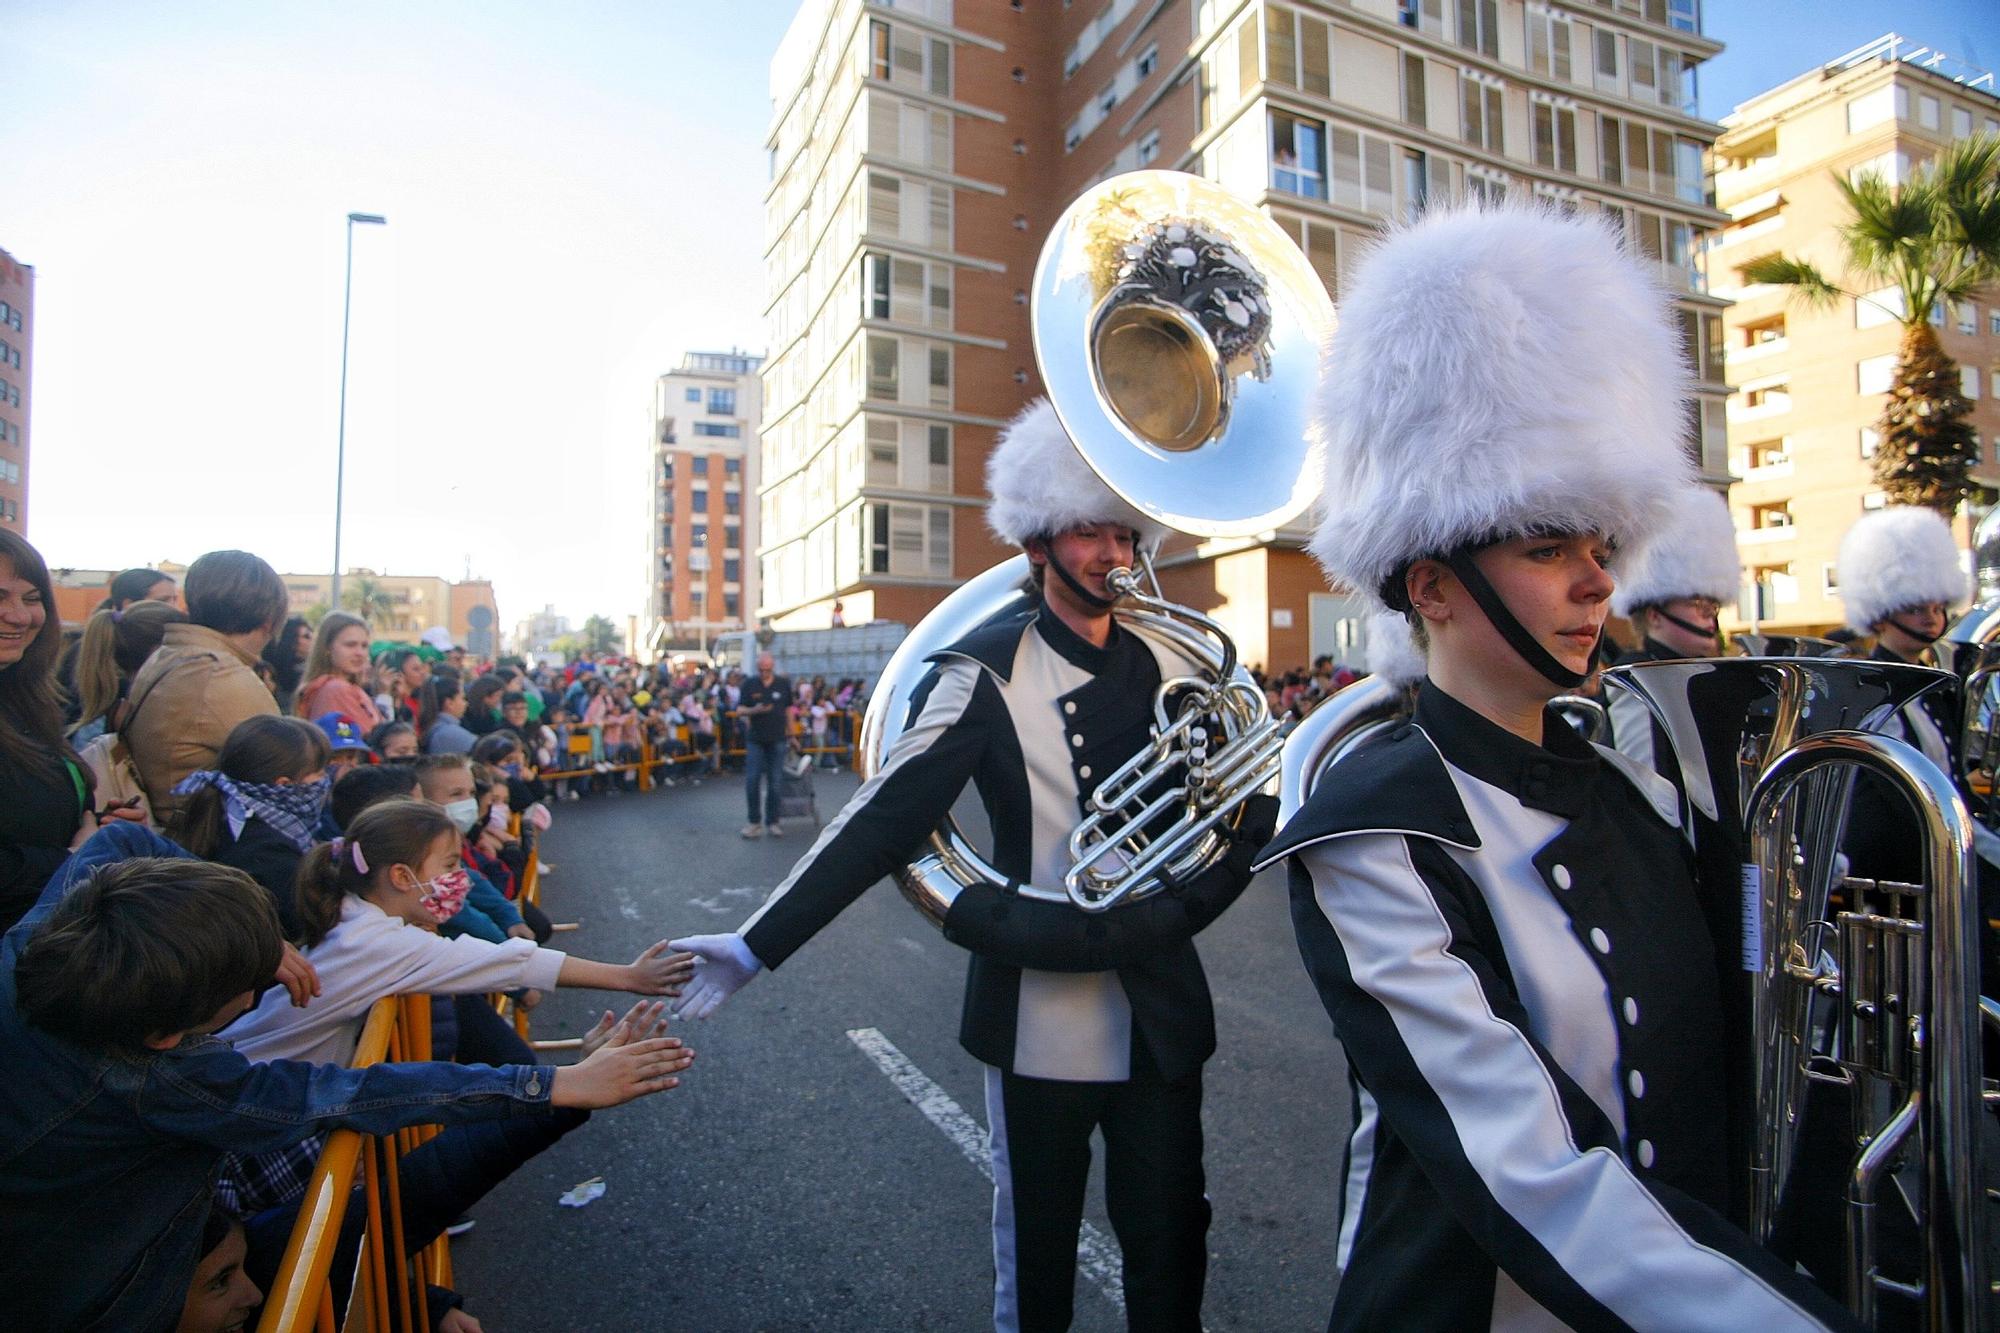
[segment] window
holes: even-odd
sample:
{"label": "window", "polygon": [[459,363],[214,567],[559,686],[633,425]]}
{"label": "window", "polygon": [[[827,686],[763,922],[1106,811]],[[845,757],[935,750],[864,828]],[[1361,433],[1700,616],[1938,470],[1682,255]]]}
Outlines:
{"label": "window", "polygon": [[1595,32],[1595,79],[1599,90],[1617,92],[1622,86],[1619,62],[1619,34],[1607,27],[1599,26]]}
{"label": "window", "polygon": [[735,423],[697,422],[692,427],[694,436],[716,438],[729,438],[733,439],[741,437],[741,427]]}
{"label": "window", "polygon": [[1538,96],[1532,100],[1533,160],[1540,166],[1572,173],[1576,172],[1576,111],[1574,105]]}
{"label": "window", "polygon": [[724,471],[726,477],[739,477],[742,469],[742,459],[732,457],[724,459]]}
{"label": "window", "polygon": [[[1330,68],[1327,24],[1322,20],[1276,6],[1265,9],[1264,51],[1265,79],[1271,83],[1325,96],[1330,93]],[[1256,80],[1255,71],[1245,64],[1242,87],[1249,88]]]}
{"label": "window", "polygon": [[1405,123],[1424,128],[1427,124],[1427,114],[1425,77],[1426,65],[1424,60],[1419,54],[1405,53],[1402,59],[1402,112]]}
{"label": "window", "polygon": [[723,576],[725,582],[740,582],[741,568],[741,557],[725,557],[723,564]]}
{"label": "window", "polygon": [[2000,307],[1988,310],[1988,333],[2000,337]]}
{"label": "window", "polygon": [[1760,319],[1746,322],[1739,330],[1741,340],[1740,345],[1749,349],[1783,341],[1786,336],[1786,315],[1779,313]]}
{"label": "window", "polygon": [[690,387],[685,390],[685,401],[690,402],[697,403],[701,401],[702,395],[700,388],[696,387]]}
{"label": "window", "polygon": [[1940,128],[1940,102],[1935,96],[1921,95],[1918,100],[1918,119],[1921,126],[1926,129],[1936,130]]}
{"label": "window", "polygon": [[1957,327],[1961,334],[1971,335],[1975,333],[1977,328],[1977,310],[1970,302],[1956,305]]}
{"label": "window", "polygon": [[1788,437],[1755,442],[1746,447],[1746,465],[1752,469],[1777,466],[1790,462]]}
{"label": "window", "polygon": [[1463,137],[1467,143],[1497,153],[1504,150],[1503,119],[1503,84],[1467,69],[1461,73],[1461,102]]}
{"label": "window", "polygon": [[869,335],[866,344],[866,396],[873,399],[897,400],[899,392],[899,348],[895,339],[878,335]]}
{"label": "window", "polygon": [[1325,128],[1321,122],[1303,119],[1284,112],[1272,111],[1270,115],[1272,188],[1309,198],[1326,199]]}
{"label": "window", "polygon": [[1977,400],[1981,397],[1980,372],[1977,366],[1960,365],[1961,391],[1963,396],[1969,400]]}
{"label": "window", "polygon": [[[699,515],[705,515],[708,507],[708,490],[700,488],[690,491],[690,508],[693,513]],[[697,527],[696,531],[705,533],[705,529]]]}
{"label": "window", "polygon": [[1146,166],[1158,159],[1161,141],[1161,131],[1154,129],[1141,136],[1137,143],[1136,153],[1138,166]]}
{"label": "window", "polygon": [[1527,13],[1528,63],[1532,71],[1565,83],[1571,81],[1571,33],[1569,21],[1560,15],[1531,7]]}
{"label": "window", "polygon": [[1330,134],[1329,159],[1332,202],[1387,217],[1393,213],[1395,205],[1395,144],[1389,139],[1336,126]]}
{"label": "window", "polygon": [[734,388],[721,388],[711,387],[708,392],[707,401],[707,412],[716,415],[735,415],[736,407],[736,392]]}
{"label": "window", "polygon": [[1488,206],[1498,206],[1504,203],[1507,195],[1509,179],[1505,174],[1482,168],[1467,167],[1465,185],[1467,197]]}
{"label": "window", "polygon": [[1750,510],[1751,526],[1753,530],[1763,530],[1792,527],[1793,519],[1786,501],[1752,506]]}
{"label": "window", "polygon": [[1788,410],[1790,405],[1788,381],[1782,378],[1744,385],[1741,390],[1741,403],[1745,410],[1767,409],[1773,411]]}
{"label": "window", "polygon": [[1972,133],[1972,115],[1969,109],[1962,107],[1954,106],[1951,111],[1952,137],[1957,138],[1969,137]]}
{"label": "window", "polygon": [[691,475],[705,477],[708,472],[709,455],[699,454],[691,456]]}
{"label": "window", "polygon": [[1875,429],[1868,427],[1862,427],[1859,431],[1859,447],[1860,457],[1865,460],[1873,459],[1880,444],[1880,435]]}
{"label": "window", "polygon": [[890,318],[891,286],[891,265],[888,256],[870,251],[862,256],[862,282],[863,318],[886,319]]}
{"label": "window", "polygon": [[1403,153],[1404,176],[1402,209],[1405,220],[1412,220],[1422,213],[1428,202],[1428,163],[1426,153],[1405,149]]}
{"label": "window", "polygon": [[1156,43],[1151,45],[1138,57],[1133,66],[1136,79],[1142,81],[1151,75],[1158,67],[1158,47]]}
{"label": "window", "polygon": [[1498,30],[1498,0],[1456,0],[1457,40],[1460,46],[1497,59],[1499,55]]}
{"label": "window", "polygon": [[1858,391],[1863,394],[1887,393],[1891,386],[1896,358],[1893,353],[1865,359],[1857,364]]}
{"label": "window", "polygon": [[734,620],[740,617],[740,593],[724,591],[724,613],[726,618]]}
{"label": "window", "polygon": [[741,496],[740,491],[725,491],[724,496],[724,504],[725,514],[731,516],[741,515]]}
{"label": "window", "polygon": [[951,406],[951,352],[949,347],[933,346],[929,353],[929,368],[930,406],[940,408]]}

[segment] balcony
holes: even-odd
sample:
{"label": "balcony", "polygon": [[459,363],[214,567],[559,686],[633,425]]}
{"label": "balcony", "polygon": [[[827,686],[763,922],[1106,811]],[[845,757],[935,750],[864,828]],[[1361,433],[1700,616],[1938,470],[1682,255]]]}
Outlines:
{"label": "balcony", "polygon": [[1770,526],[1761,528],[1741,529],[1737,530],[1737,542],[1740,547],[1768,546],[1792,539],[1796,536],[1796,528],[1788,524]]}
{"label": "balcony", "polygon": [[1733,365],[1755,362],[1788,350],[1789,342],[1788,337],[1779,337],[1748,346],[1731,346],[1725,350],[1726,364]]}

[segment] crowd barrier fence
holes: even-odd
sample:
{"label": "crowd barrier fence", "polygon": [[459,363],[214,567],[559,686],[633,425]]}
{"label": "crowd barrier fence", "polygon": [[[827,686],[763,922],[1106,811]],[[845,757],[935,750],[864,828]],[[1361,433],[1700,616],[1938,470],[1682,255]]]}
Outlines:
{"label": "crowd barrier fence", "polygon": [[[425,1285],[451,1286],[452,1274],[448,1237],[440,1236],[413,1256],[405,1256],[398,1163],[401,1156],[435,1136],[437,1125],[410,1127],[382,1137],[341,1129],[330,1134],[314,1171],[259,1322],[259,1333],[387,1333],[392,1329],[430,1330]],[[386,996],[371,1008],[350,1066],[358,1068],[385,1062],[426,1061],[432,1056],[428,995]],[[358,1179],[367,1218],[345,1318],[334,1307],[334,1266],[348,1209],[354,1205]]]}

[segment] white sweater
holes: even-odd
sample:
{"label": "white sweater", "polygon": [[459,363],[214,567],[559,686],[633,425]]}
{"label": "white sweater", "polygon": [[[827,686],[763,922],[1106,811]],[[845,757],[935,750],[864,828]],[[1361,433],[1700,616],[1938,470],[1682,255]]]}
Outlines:
{"label": "white sweater", "polygon": [[519,938],[495,944],[469,936],[448,939],[392,917],[366,900],[350,895],[343,900],[340,920],[328,935],[304,954],[317,970],[323,992],[302,1009],[293,1006],[283,986],[265,992],[258,1005],[219,1033],[252,1062],[285,1059],[345,1065],[353,1056],[362,1022],[373,1003],[382,997],[409,992],[459,994],[555,987],[565,954]]}

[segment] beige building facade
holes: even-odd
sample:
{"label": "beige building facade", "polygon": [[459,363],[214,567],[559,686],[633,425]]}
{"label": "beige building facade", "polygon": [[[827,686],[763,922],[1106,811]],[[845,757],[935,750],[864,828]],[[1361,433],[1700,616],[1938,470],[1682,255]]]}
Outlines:
{"label": "beige building facade", "polygon": [[[1714,151],[1717,200],[1731,218],[1710,251],[1710,274],[1733,304],[1725,313],[1730,468],[1741,479],[1730,494],[1747,587],[1731,629],[1759,623],[1785,631],[1822,631],[1843,623],[1834,556],[1848,526],[1884,501],[1872,478],[1870,458],[1900,343],[1900,296],[1889,290],[1852,293],[1829,310],[1806,310],[1783,289],[1743,284],[1741,265],[1774,251],[1804,257],[1846,287],[1838,224],[1849,215],[1833,177],[1878,172],[1898,184],[1952,140],[2000,132],[2000,105],[1991,76],[1892,35],[1839,58],[1735,108]],[[1931,314],[1944,351],[1959,364],[1981,450],[1975,478],[1986,486],[2000,485],[2000,406],[1993,395],[2000,370],[2000,290],[1965,305]],[[1978,514],[1960,515],[1961,542]]]}
{"label": "beige building facade", "polygon": [[759,585],[756,553],[758,536],[757,487],[762,394],[761,355],[733,351],[688,353],[679,369],[657,379],[654,392],[650,490],[652,500],[647,611],[635,628],[638,649],[699,648],[720,632],[753,625]]}
{"label": "beige building facade", "polygon": [[[1004,420],[1041,389],[1029,336],[1027,295],[1041,243],[1075,194],[1105,176],[1145,166],[1200,172],[1270,212],[1304,250],[1333,294],[1370,233],[1436,199],[1538,197],[1612,217],[1679,292],[1702,387],[1688,437],[1712,483],[1727,483],[1719,300],[1705,290],[1702,243],[1727,218],[1711,205],[1702,154],[1717,130],[1693,114],[1695,69],[1721,47],[1701,35],[1694,0],[1151,0],[1077,0],[1071,5],[807,0],[773,63],[767,241],[770,340],[761,492],[763,609],[781,628],[825,625],[838,599],[850,624],[880,617],[914,622],[950,589],[1006,554],[983,529],[984,461]],[[1304,526],[1250,541],[1170,544],[1161,573],[1170,595],[1214,613],[1237,638],[1245,661],[1280,671],[1353,646],[1359,608],[1329,591],[1303,550]]]}

